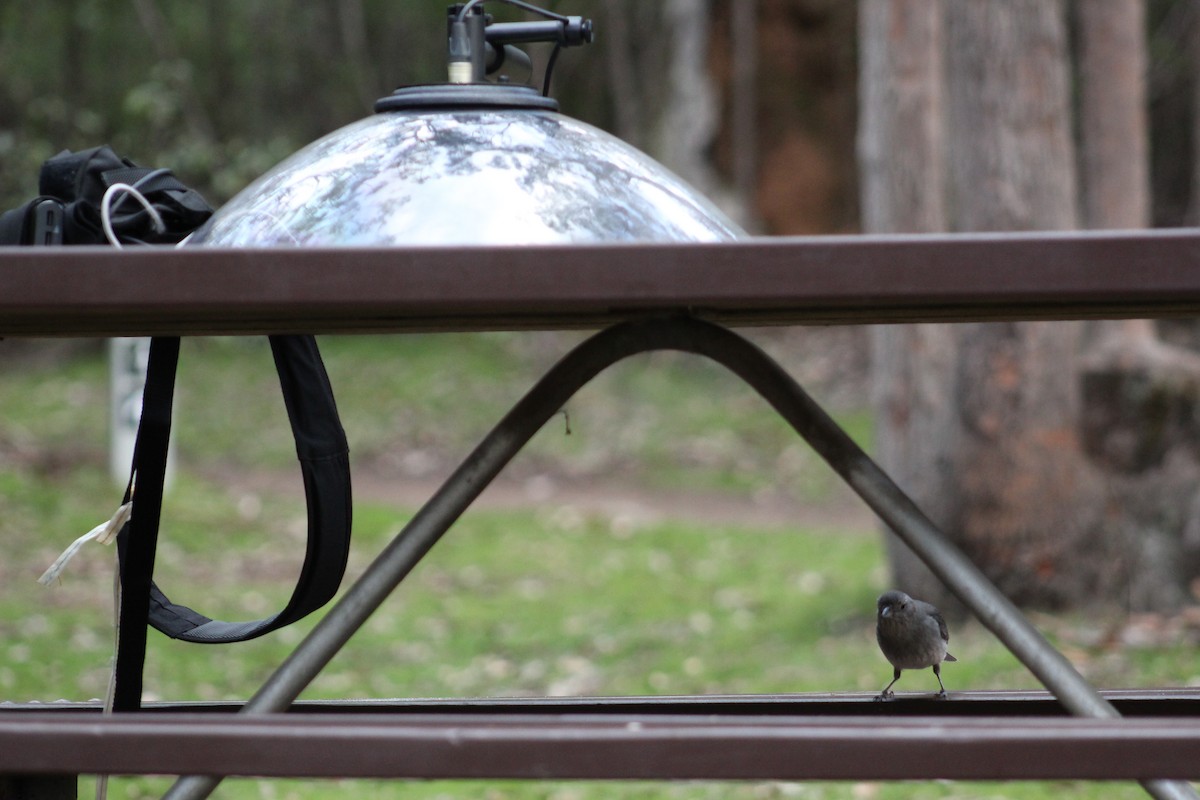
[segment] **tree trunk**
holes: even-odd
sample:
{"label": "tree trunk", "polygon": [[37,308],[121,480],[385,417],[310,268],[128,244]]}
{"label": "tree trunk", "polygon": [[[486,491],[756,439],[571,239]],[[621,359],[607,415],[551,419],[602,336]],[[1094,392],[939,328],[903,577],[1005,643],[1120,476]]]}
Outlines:
{"label": "tree trunk", "polygon": [[[1138,608],[1168,608],[1179,603],[1200,566],[1200,423],[1193,423],[1196,398],[1200,396],[1200,356],[1160,345],[1149,322],[1138,321],[1097,326],[1106,335],[1081,369],[1082,324],[1028,323],[880,328],[873,332],[878,459],[919,504],[1010,597],[1021,603],[1054,607],[1104,600]],[[1072,137],[1068,39],[1064,0],[928,3],[861,0],[860,152],[863,219],[869,232],[1069,229],[1077,226],[1080,205],[1089,227],[1144,227],[1149,215],[1142,0],[1078,3],[1082,192]],[[958,606],[923,566],[889,536],[894,579],[899,588],[954,610]]]}
{"label": "tree trunk", "polygon": [[1150,223],[1150,196],[1147,92],[1146,87],[1147,67],[1144,0],[1113,0],[1104,3],[1076,2],[1079,81],[1083,216],[1086,227],[1104,229],[1139,229]]}
{"label": "tree trunk", "polygon": [[667,69],[667,95],[657,119],[652,154],[664,164],[706,195],[720,202],[720,184],[708,158],[708,151],[716,135],[719,124],[719,111],[715,87],[708,71],[709,20],[711,13],[709,0],[663,0],[664,28],[669,49]]}
{"label": "tree trunk", "polygon": [[[1200,439],[1200,423],[1193,422],[1191,410],[1200,391],[1200,355],[1161,342],[1150,319],[1100,322],[1092,334],[1082,376],[1083,408],[1081,427],[1085,451],[1105,474],[1108,493],[1106,526],[1121,544],[1128,570],[1122,600],[1136,609],[1164,609],[1176,606],[1186,597],[1186,583],[1196,571],[1200,542],[1188,542],[1200,528],[1200,511],[1193,500],[1195,477],[1200,469],[1191,443]],[[1107,3],[1077,2],[1079,60],[1083,203],[1085,223],[1091,228],[1141,228],[1150,224],[1150,196],[1145,17],[1145,0],[1115,0]]]}
{"label": "tree trunk", "polygon": [[1071,134],[1067,39],[1063,0],[1012,0],[1008,2],[946,3],[948,136],[954,230],[971,231],[1069,229],[1077,226],[1074,157]]}
{"label": "tree trunk", "polygon": [[[863,0],[859,9],[860,61],[860,101],[858,147],[864,231],[871,233],[936,232],[946,230],[942,122],[942,16],[940,3],[924,0]],[[953,434],[956,341],[947,325],[877,326],[871,330],[872,389],[876,420],[876,459],[934,520],[953,516],[944,504],[954,496],[954,477],[939,454],[955,450]],[[895,582],[919,596],[928,596],[935,581],[917,558],[894,536],[885,536]]]}
{"label": "tree trunk", "polygon": [[[1081,159],[1081,187],[1084,225],[1094,229],[1140,229],[1150,225],[1151,207],[1145,16],[1145,0],[1114,0],[1108,3],[1076,2]],[[1113,367],[1139,351],[1145,353],[1156,346],[1155,326],[1150,319],[1100,322],[1092,338],[1097,343],[1093,358]]]}
{"label": "tree trunk", "polygon": [[946,219],[942,185],[942,28],[940,3],[927,0],[863,0],[859,9],[860,53],[860,98],[858,152],[861,173],[863,226],[870,233],[931,232],[946,230]]}
{"label": "tree trunk", "polygon": [[731,47],[733,64],[729,107],[730,127],[734,144],[733,152],[732,181],[740,203],[748,209],[752,207],[758,182],[758,127],[757,123],[758,39],[758,15],[757,0],[733,0],[731,12]]}
{"label": "tree trunk", "polygon": [[[1102,484],[1084,459],[1075,429],[1081,403],[1075,372],[1080,329],[1076,323],[965,324],[921,329],[875,346],[883,361],[881,380],[898,382],[898,388],[882,391],[880,456],[919,503],[1007,594],[1020,602],[1052,606],[1069,603],[1108,578],[1110,545],[1094,538],[1102,508]],[[1072,144],[1066,15],[1062,0],[942,3],[944,46],[944,143],[932,133],[932,163],[943,157],[944,188],[936,167],[919,192],[942,195],[949,229],[960,231],[1069,229],[1077,226],[1075,152]],[[889,182],[864,182],[864,212],[872,230],[920,229],[931,217],[905,218],[930,202],[902,189],[917,174],[911,167],[889,168]],[[955,605],[936,580],[909,558],[892,561],[897,586],[938,604]],[[864,37],[882,20],[895,41],[903,41],[906,20],[895,3],[883,9],[867,1]],[[910,146],[881,132],[888,158],[910,158]],[[864,110],[863,148],[869,176],[873,118]],[[873,43],[863,40],[866,103],[871,106],[870,55]],[[898,96],[914,78],[896,65],[889,65]],[[912,13],[936,14],[917,6]]]}
{"label": "tree trunk", "polygon": [[634,61],[635,39],[630,20],[631,15],[630,0],[610,0],[603,8],[606,37],[609,43],[605,50],[607,71],[612,95],[615,99],[613,106],[615,132],[620,138],[636,147],[642,147],[645,136],[641,101],[638,91],[637,70]]}
{"label": "tree trunk", "polygon": [[[663,0],[660,4],[615,0],[611,7],[605,7],[605,21],[611,28],[607,69],[614,88],[614,115],[619,135],[647,152],[737,218],[743,216],[743,209],[725,192],[708,155],[721,123],[717,89],[709,71],[710,25],[712,0]],[[654,80],[644,80],[637,76],[664,76]]]}
{"label": "tree trunk", "polygon": [[[1088,594],[1106,567],[1107,546],[1088,538],[1098,530],[1102,486],[1084,460],[1075,429],[1081,407],[1076,368],[1081,328],[1077,323],[968,324],[957,329],[959,388],[958,405],[961,446],[949,459],[957,464],[960,506],[949,525],[967,551],[1011,597],[1021,602],[1050,606],[1069,604]],[[1013,0],[1009,2],[947,3],[947,133],[955,230],[968,231],[1067,229],[1077,227],[1076,175],[1070,109],[1069,58],[1065,9],[1063,0]]]}

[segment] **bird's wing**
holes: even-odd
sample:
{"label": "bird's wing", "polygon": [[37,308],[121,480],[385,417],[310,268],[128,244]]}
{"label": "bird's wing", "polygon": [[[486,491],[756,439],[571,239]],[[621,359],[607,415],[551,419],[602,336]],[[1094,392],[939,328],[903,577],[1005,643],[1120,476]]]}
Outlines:
{"label": "bird's wing", "polygon": [[943,640],[948,643],[950,639],[947,625],[943,617],[939,611],[934,608],[930,613],[938,625],[940,635]]}
{"label": "bird's wing", "polygon": [[940,611],[933,605],[923,601],[918,601],[918,610],[922,611],[928,614],[937,624],[941,638],[948,643],[949,641],[949,633],[947,625]]}

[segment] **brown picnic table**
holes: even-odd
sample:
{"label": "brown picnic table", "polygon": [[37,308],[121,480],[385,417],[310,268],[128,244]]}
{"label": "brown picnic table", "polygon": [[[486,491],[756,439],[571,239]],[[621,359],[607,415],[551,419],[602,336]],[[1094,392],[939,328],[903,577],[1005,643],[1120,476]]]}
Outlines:
{"label": "brown picnic table", "polygon": [[[1137,779],[1156,797],[1196,797],[1183,779],[1200,779],[1200,691],[1100,693],[1093,689],[785,372],[728,326],[1200,316],[1200,230],[1171,231],[753,239],[737,243],[507,247],[288,250],[47,248],[0,248],[0,337],[333,333],[604,328],[569,354],[512,409],[250,700],[233,708],[171,703],[148,706],[143,713],[103,716],[96,707],[0,704],[0,795],[72,797],[74,775],[93,772],[187,774],[167,796],[204,797],[222,776],[739,779]],[[759,698],[633,698],[521,701],[396,701],[359,704],[294,704],[306,685],[544,422],[592,375],[630,354],[672,348],[717,360],[762,394],[894,531],[1046,686],[1050,693],[957,693],[949,704],[912,699],[879,705],[863,694]]]}
{"label": "brown picnic table", "polygon": [[654,314],[685,313],[727,325],[816,324],[1194,316],[1200,311],[1200,230],[1135,232],[757,238],[736,243],[381,249],[224,249],[0,248],[0,336],[95,336],[236,334],[590,328]]}

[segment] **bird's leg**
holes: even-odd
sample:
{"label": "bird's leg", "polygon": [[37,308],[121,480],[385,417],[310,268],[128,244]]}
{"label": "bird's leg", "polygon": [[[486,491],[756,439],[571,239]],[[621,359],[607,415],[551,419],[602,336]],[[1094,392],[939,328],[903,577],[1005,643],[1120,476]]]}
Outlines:
{"label": "bird's leg", "polygon": [[940,675],[940,664],[934,664],[932,669],[939,683],[940,691],[937,696],[938,699],[947,699],[947,693],[942,682]]}
{"label": "bird's leg", "polygon": [[891,700],[894,696],[894,692],[890,691],[892,686],[898,681],[901,675],[901,670],[898,668],[894,668],[894,676],[892,681],[884,689],[880,694],[876,696],[875,701]]}

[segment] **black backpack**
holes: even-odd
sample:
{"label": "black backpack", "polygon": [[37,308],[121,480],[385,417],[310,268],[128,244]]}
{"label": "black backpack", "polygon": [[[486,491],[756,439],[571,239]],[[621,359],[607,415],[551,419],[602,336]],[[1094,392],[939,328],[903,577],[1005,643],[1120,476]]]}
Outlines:
{"label": "black backpack", "polygon": [[[179,345],[179,337],[152,338],[141,414],[125,502],[132,500],[132,515],[118,535],[121,581],[120,628],[116,674],[115,710],[134,710],[140,706],[148,623],[170,637],[198,643],[225,643],[252,639],[296,621],[327,603],[339,588],[348,557],[352,512],[348,446],[322,359],[313,336],[279,335],[269,339],[301,467],[308,512],[307,550],[299,578],[288,605],[275,615],[247,622],[221,622],[169,600],[153,581]],[[110,241],[104,218],[118,241],[129,244],[176,244],[213,214],[205,200],[166,170],[142,168],[104,146],[77,153],[64,151],[42,165],[38,198],[0,216],[0,245],[104,244]],[[101,213],[105,192],[118,183],[133,187],[158,213],[152,214],[127,191],[113,190],[107,215]]]}
{"label": "black backpack", "polygon": [[169,170],[144,168],[118,156],[107,145],[75,153],[66,150],[46,161],[40,170],[39,197],[0,215],[0,245],[104,244],[108,242],[102,225],[101,205],[105,192],[115,184],[131,185],[152,204],[158,213],[159,220],[127,194],[118,195],[112,205],[112,226],[122,241],[140,244],[177,244],[214,213],[202,196],[179,181]]}

